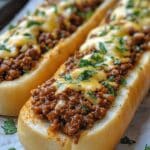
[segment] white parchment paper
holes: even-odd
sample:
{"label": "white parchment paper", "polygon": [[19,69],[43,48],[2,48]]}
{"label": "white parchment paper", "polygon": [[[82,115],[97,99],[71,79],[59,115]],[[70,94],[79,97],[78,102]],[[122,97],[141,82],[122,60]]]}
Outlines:
{"label": "white parchment paper", "polygon": [[[136,143],[132,145],[128,145],[118,144],[116,150],[144,150],[146,144],[150,146],[150,91],[147,96],[145,98],[143,102],[137,112],[134,118],[126,132],[125,135],[132,139],[133,139],[137,142]],[[16,150],[24,150],[18,138],[17,133],[12,135],[5,135],[2,128],[1,127],[2,126],[4,121],[7,118],[0,116],[0,146],[0,150],[7,150],[10,148],[16,148]],[[29,2],[19,13],[11,22],[11,23],[15,23],[16,21],[20,19],[29,11],[31,11],[32,12],[38,4],[42,2],[42,0],[30,0]],[[7,28],[7,27],[1,31],[2,32],[3,32],[8,29]],[[15,119],[17,123],[17,118],[15,118]],[[112,137],[113,139],[113,134]]]}

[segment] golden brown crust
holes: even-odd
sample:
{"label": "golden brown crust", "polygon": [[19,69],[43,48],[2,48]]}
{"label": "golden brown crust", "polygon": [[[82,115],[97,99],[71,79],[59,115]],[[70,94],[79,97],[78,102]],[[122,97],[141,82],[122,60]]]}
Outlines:
{"label": "golden brown crust", "polygon": [[35,69],[28,74],[25,75],[13,81],[9,81],[3,82],[0,85],[0,104],[1,102],[0,109],[0,115],[16,116],[22,106],[29,97],[30,95],[30,90],[34,88],[41,83],[46,80],[51,76],[52,76],[60,64],[61,65],[66,59],[66,58],[74,52],[84,40],[89,31],[97,25],[99,24],[103,17],[106,13],[108,9],[112,7],[115,3],[113,3],[117,0],[106,0],[105,3],[100,6],[91,18],[91,19],[86,22],[83,26],[79,27],[77,31],[71,36],[58,44],[55,48],[43,56],[41,60]]}
{"label": "golden brown crust", "polygon": [[[150,86],[150,80],[149,76],[150,72],[150,52],[145,52],[141,58],[135,69],[130,72],[127,79],[127,85],[121,89],[117,98],[114,104],[107,114],[105,118],[96,124],[92,129],[88,130],[81,135],[80,139],[78,144],[74,144],[70,139],[60,134],[54,135],[53,136],[51,132],[47,133],[48,125],[47,123],[39,119],[35,116],[30,108],[31,106],[30,101],[28,101],[21,111],[19,118],[18,126],[19,136],[23,144],[27,150],[38,150],[42,149],[47,150],[54,150],[58,149],[63,150],[76,150],[83,149],[90,150],[92,149],[97,150],[102,149],[109,150],[113,149],[118,142],[120,138],[123,134],[131,120],[137,108],[148,90]],[[107,141],[106,139],[107,136]]]}

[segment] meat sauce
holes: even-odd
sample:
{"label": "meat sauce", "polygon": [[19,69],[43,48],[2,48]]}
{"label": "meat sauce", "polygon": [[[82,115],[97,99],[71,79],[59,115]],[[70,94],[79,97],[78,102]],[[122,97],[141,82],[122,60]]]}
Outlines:
{"label": "meat sauce", "polygon": [[[91,32],[88,37],[87,40],[76,53],[75,55],[70,57],[65,63],[64,65],[53,78],[47,81],[36,89],[32,90],[32,109],[35,114],[42,119],[49,121],[50,125],[50,129],[54,132],[60,132],[74,139],[74,142],[77,143],[81,133],[84,131],[93,127],[94,123],[98,121],[104,117],[109,109],[112,105],[116,98],[120,88],[126,85],[127,83],[126,79],[130,71],[133,70],[143,53],[150,50],[150,29],[147,23],[140,23],[141,21],[138,17],[134,20],[128,20],[128,15],[127,15],[118,19],[117,18],[112,20],[107,24],[102,25]],[[129,9],[135,9],[138,1],[133,1],[132,7],[128,8],[127,7],[129,4],[130,0],[124,4],[120,3],[118,7],[124,7],[128,10]],[[148,6],[140,8],[141,13],[146,10]],[[111,18],[114,14],[112,12]]]}
{"label": "meat sauce", "polygon": [[[44,54],[48,51],[55,47],[62,39],[66,38],[75,32],[79,26],[81,26],[86,20],[90,18],[97,7],[101,4],[102,0],[96,0],[92,1],[90,0],[81,2],[73,1],[69,3],[65,2],[59,2],[55,3],[50,1],[45,1],[33,14],[26,17],[19,22],[17,26],[12,28],[6,36],[0,40],[0,82],[13,80],[18,78],[24,74],[27,73],[35,67],[42,56]],[[14,45],[10,41],[15,38],[16,42]],[[50,24],[43,24],[50,18]],[[69,13],[66,17],[63,12]],[[51,23],[51,22],[55,22],[56,20],[57,24]],[[24,43],[20,44],[19,40]],[[47,25],[49,29],[45,29]],[[46,11],[43,10],[48,10]],[[51,12],[53,13],[48,13]]]}

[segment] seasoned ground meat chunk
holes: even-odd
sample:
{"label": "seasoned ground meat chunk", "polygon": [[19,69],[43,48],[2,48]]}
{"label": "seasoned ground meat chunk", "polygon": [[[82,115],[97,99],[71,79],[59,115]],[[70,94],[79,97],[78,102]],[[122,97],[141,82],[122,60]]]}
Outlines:
{"label": "seasoned ground meat chunk", "polygon": [[[103,69],[106,74],[107,79],[98,82],[102,87],[93,91],[85,91],[69,88],[65,88],[61,93],[57,92],[57,87],[53,85],[58,82],[57,79],[53,79],[49,80],[45,83],[36,89],[32,91],[32,109],[35,114],[41,118],[48,120],[50,123],[50,129],[54,132],[60,131],[65,134],[74,139],[75,142],[77,142],[81,132],[92,127],[94,123],[103,118],[106,114],[108,110],[112,105],[117,95],[120,85],[126,84],[124,79],[130,70],[134,68],[135,65],[141,56],[144,51],[148,50],[148,43],[150,39],[147,29],[140,32],[138,31],[134,31],[131,36],[130,41],[126,41],[127,46],[130,52],[130,55],[124,57],[126,61],[120,62],[113,65],[113,68],[106,65],[107,69],[101,68],[97,71],[99,71]],[[91,49],[86,49],[88,50],[83,52],[77,51],[75,55],[70,57],[66,62],[64,72],[60,74],[63,77],[67,75],[72,71],[79,68],[79,64],[84,56],[97,53],[95,48],[91,47]],[[72,76],[68,76],[64,78],[69,82],[76,83],[71,77]],[[84,65],[89,65],[89,61],[85,61]],[[87,93],[89,97],[90,95],[90,100],[86,97]],[[139,47],[140,51],[136,49],[137,45]],[[79,81],[78,80],[77,84],[81,85]],[[96,66],[94,69],[97,70]],[[97,59],[98,57],[93,57]],[[59,86],[64,86],[60,84]],[[129,35],[132,33],[128,33]],[[95,55],[93,56],[99,56]]]}
{"label": "seasoned ground meat chunk", "polygon": [[[21,46],[17,46],[15,47],[19,53],[16,55],[8,58],[4,58],[4,59],[0,57],[0,82],[9,80],[13,80],[18,78],[24,74],[30,71],[35,67],[42,56],[43,55],[48,51],[49,51],[65,38],[69,37],[72,34],[76,31],[78,27],[82,25],[86,20],[87,18],[86,14],[90,13],[91,14],[92,14],[101,2],[101,0],[97,0],[91,1],[87,0],[80,3],[76,2],[76,1],[66,7],[70,7],[72,10],[68,18],[62,14],[58,13],[57,12],[57,4],[62,1],[57,1],[45,0],[42,6],[45,10],[49,7],[54,7],[56,10],[57,17],[57,21],[58,27],[51,31],[52,32],[46,31],[41,28],[37,30],[37,34],[35,38],[35,42],[37,43],[36,47],[38,46],[39,48],[35,48],[32,44],[28,44],[28,43]],[[27,24],[27,28],[34,26],[39,26],[44,24],[33,20],[29,20]],[[28,38],[32,40],[35,36],[30,33],[24,33],[23,35],[25,39]],[[44,17],[45,13],[37,9],[34,13],[34,15],[38,15]],[[24,17],[23,19],[19,21],[18,25],[27,19],[28,19],[28,17]],[[8,51],[11,51],[6,47],[8,46],[0,45],[0,46]],[[18,35],[20,33],[18,32],[13,32],[15,33],[10,36]],[[7,42],[9,38],[3,40],[2,43],[3,43]]]}

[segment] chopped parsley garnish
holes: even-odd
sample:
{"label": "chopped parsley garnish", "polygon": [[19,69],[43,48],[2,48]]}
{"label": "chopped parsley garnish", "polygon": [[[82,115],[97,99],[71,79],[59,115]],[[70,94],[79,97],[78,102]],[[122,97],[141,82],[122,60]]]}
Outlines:
{"label": "chopped parsley garnish", "polygon": [[150,146],[148,146],[147,143],[144,150],[150,150]]}
{"label": "chopped parsley garnish", "polygon": [[113,42],[113,38],[112,40],[104,41],[107,43],[112,43]]}
{"label": "chopped parsley garnish", "polygon": [[11,23],[8,27],[9,30],[11,30],[15,28],[16,26],[12,24]]}
{"label": "chopped parsley garnish", "polygon": [[123,52],[127,50],[126,47],[126,43],[123,37],[119,37],[118,40],[119,46],[116,47],[118,51],[119,50],[121,52]]}
{"label": "chopped parsley garnish", "polygon": [[87,80],[92,77],[95,73],[95,71],[89,70],[85,70],[78,76],[78,80],[81,81]]}
{"label": "chopped parsley garnish", "polygon": [[77,8],[73,5],[69,5],[71,6],[68,6],[67,10],[68,10],[73,13],[74,12],[78,11],[77,10]]}
{"label": "chopped parsley garnish", "polygon": [[111,58],[113,61],[114,65],[120,65],[121,64],[121,60],[117,58],[116,58],[113,56],[111,56]]}
{"label": "chopped parsley garnish", "polygon": [[33,35],[29,33],[24,33],[23,35],[28,38],[33,38]]}
{"label": "chopped parsley garnish", "polygon": [[93,15],[93,11],[91,10],[87,12],[85,12],[77,11],[77,14],[83,18],[85,18],[87,20]]}
{"label": "chopped parsley garnish", "polygon": [[7,150],[16,150],[16,148],[10,148]]}
{"label": "chopped parsley garnish", "polygon": [[91,98],[96,99],[97,98],[94,92],[92,91],[88,91],[87,93]]}
{"label": "chopped parsley garnish", "polygon": [[115,26],[110,24],[109,27],[110,30],[112,30],[116,28]]}
{"label": "chopped parsley garnish", "polygon": [[108,89],[109,94],[114,95],[112,96],[116,96],[116,92],[114,88],[109,82],[105,81],[103,81],[102,84],[104,86]]}
{"label": "chopped parsley garnish", "polygon": [[34,14],[37,16],[45,16],[46,15],[45,12],[37,9]]}
{"label": "chopped parsley garnish", "polygon": [[131,13],[130,11],[127,16],[128,16],[128,20],[135,21],[137,21],[140,16],[141,18],[141,14],[142,14],[140,10],[138,9],[133,9]]}
{"label": "chopped parsley garnish", "polygon": [[24,74],[29,73],[29,70],[24,70],[22,71]]}
{"label": "chopped parsley garnish", "polygon": [[93,11],[89,11],[85,13],[85,17],[87,21],[93,14]]}
{"label": "chopped parsley garnish", "polygon": [[81,59],[79,63],[79,67],[84,67],[92,65],[92,62],[86,59]]}
{"label": "chopped parsley garnish", "polygon": [[51,7],[53,8],[55,13],[58,13],[57,5],[55,4],[54,3]]}
{"label": "chopped parsley garnish", "polygon": [[43,23],[37,21],[31,20],[30,19],[27,23],[27,28],[34,26],[39,26],[43,24]]}
{"label": "chopped parsley garnish", "polygon": [[128,4],[127,2],[126,8],[130,8],[134,7],[134,3],[133,0],[128,0]]}
{"label": "chopped parsley garnish", "polygon": [[86,113],[88,113],[89,112],[89,108],[85,105],[81,105],[81,109]]}
{"label": "chopped parsley garnish", "polygon": [[120,82],[121,84],[121,85],[125,86],[127,83],[126,79],[122,77]]}
{"label": "chopped parsley garnish", "polygon": [[72,78],[70,74],[68,73],[69,74],[65,74],[64,79],[67,81],[72,81]]}
{"label": "chopped parsley garnish", "polygon": [[99,34],[99,36],[104,36],[108,33],[106,29],[102,30]]}
{"label": "chopped parsley garnish", "polygon": [[106,54],[107,52],[107,50],[105,44],[103,42],[99,42],[99,47],[101,51],[99,52],[102,54]]}
{"label": "chopped parsley garnish", "polygon": [[10,52],[10,50],[5,46],[7,45],[1,44],[0,45],[0,50],[4,50]]}
{"label": "chopped parsley garnish", "polygon": [[100,63],[104,61],[104,58],[103,57],[98,54],[100,53],[94,52],[92,56],[90,57],[95,61],[97,62],[95,63]]}
{"label": "chopped parsley garnish", "polygon": [[64,89],[65,88],[65,84],[57,81],[56,84],[57,82],[57,87],[60,89]]}
{"label": "chopped parsley garnish", "polygon": [[7,43],[9,39],[9,38],[7,38],[2,42]]}
{"label": "chopped parsley garnish", "polygon": [[112,15],[110,19],[112,20],[110,21],[114,21],[116,19],[116,15]]}
{"label": "chopped parsley garnish", "polygon": [[11,134],[13,134],[17,132],[17,130],[14,120],[9,118],[10,119],[8,119],[4,121],[4,125],[0,127],[4,128],[3,129],[6,135]]}
{"label": "chopped parsley garnish", "polygon": [[100,51],[94,51],[93,54],[92,54],[90,59],[80,59],[79,66],[80,67],[85,67],[89,66],[98,67],[102,64],[99,63],[101,63],[105,60],[104,59],[100,54],[99,55]]}
{"label": "chopped parsley garnish", "polygon": [[114,61],[114,64],[117,65],[121,64],[121,61],[120,60],[116,58]]}
{"label": "chopped parsley garnish", "polygon": [[114,25],[110,24],[109,27],[110,30],[114,30],[115,29],[119,30],[120,28],[120,26],[116,25]]}
{"label": "chopped parsley garnish", "polygon": [[112,82],[112,80],[113,82],[115,78],[112,74],[111,76],[109,76],[108,80]]}
{"label": "chopped parsley garnish", "polygon": [[136,141],[129,138],[129,137],[126,136],[124,137],[120,140],[121,145],[122,144],[129,144],[130,145],[136,143]]}

